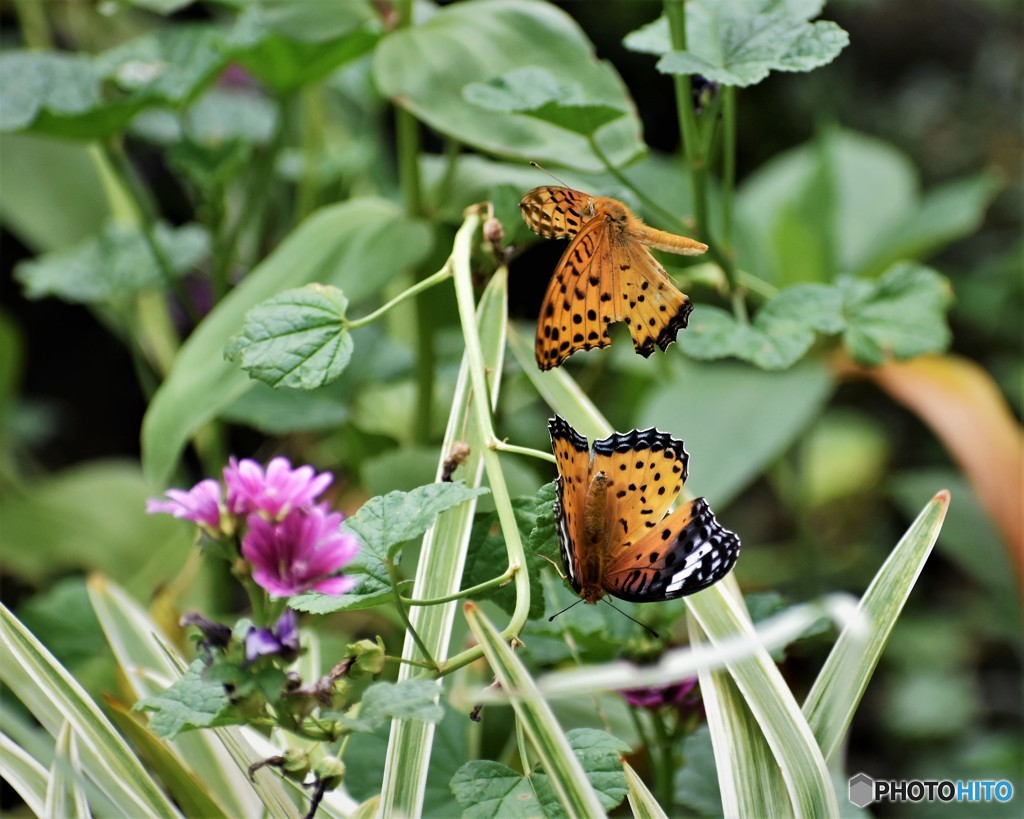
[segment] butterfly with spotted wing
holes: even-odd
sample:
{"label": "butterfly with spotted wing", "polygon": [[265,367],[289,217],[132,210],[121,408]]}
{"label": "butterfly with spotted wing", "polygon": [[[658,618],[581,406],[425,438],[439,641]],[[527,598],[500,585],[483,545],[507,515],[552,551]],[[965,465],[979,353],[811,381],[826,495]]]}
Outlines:
{"label": "butterfly with spotted wing", "polygon": [[657,346],[664,351],[686,325],[693,306],[688,297],[679,291],[647,247],[683,255],[698,255],[707,251],[707,244],[646,226],[622,203],[610,197],[594,197],[566,187],[546,186],[529,191],[520,203],[521,214],[531,230],[547,238],[572,238],[559,262],[547,290],[540,312],[535,348],[537,364],[544,371],[560,365],[575,351],[610,346],[609,325],[622,321],[628,325],[636,352],[648,358]]}
{"label": "butterfly with spotted wing", "polygon": [[614,435],[595,441],[592,448],[560,415],[549,420],[549,430],[558,470],[554,511],[562,560],[571,588],[587,603],[596,604],[606,593],[627,601],[648,602],[676,599],[708,587],[722,579],[733,568],[741,548],[738,536],[720,525],[703,497],[688,502],[665,515],[681,491],[687,476],[688,457],[683,442],[653,428]]}

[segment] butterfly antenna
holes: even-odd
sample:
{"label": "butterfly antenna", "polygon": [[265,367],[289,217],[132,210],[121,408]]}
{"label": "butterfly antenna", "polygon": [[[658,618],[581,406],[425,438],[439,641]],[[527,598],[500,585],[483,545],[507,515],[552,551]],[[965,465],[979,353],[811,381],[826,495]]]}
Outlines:
{"label": "butterfly antenna", "polygon": [[571,187],[562,180],[550,172],[545,168],[541,165],[535,161],[530,161],[530,165],[535,168],[552,177],[556,181],[560,183],[564,187]]}
{"label": "butterfly antenna", "polygon": [[602,602],[604,602],[616,611],[627,618],[648,631],[655,639],[660,639],[660,635],[650,627],[629,615],[609,602],[606,598],[602,598]]}
{"label": "butterfly antenna", "polygon": [[572,608],[576,605],[583,601],[583,598],[578,598],[575,602],[548,618],[549,622],[553,621],[557,617]]}

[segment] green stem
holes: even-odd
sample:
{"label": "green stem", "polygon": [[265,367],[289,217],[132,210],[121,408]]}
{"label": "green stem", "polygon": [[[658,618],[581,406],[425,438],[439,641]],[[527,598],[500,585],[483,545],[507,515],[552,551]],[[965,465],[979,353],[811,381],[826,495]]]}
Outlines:
{"label": "green stem", "polygon": [[507,584],[519,570],[519,566],[510,566],[505,572],[498,576],[489,580],[447,596],[429,599],[418,599],[402,598],[402,602],[407,606],[429,606],[442,604],[469,597],[479,594],[493,588]]}
{"label": "green stem", "polygon": [[[416,304],[416,386],[417,390],[416,435],[418,440],[427,441],[430,436],[434,381],[436,366],[435,336],[432,310],[429,304],[421,301]],[[406,212],[409,216],[418,217],[424,213],[419,162],[421,150],[421,138],[419,124],[413,114],[399,105],[395,105],[395,117],[400,187]],[[398,4],[399,18],[397,28],[409,27],[412,23],[413,11],[413,0],[404,0]]]}
{"label": "green stem", "polygon": [[[486,441],[495,438],[488,397],[487,379],[479,332],[476,320],[470,261],[470,244],[481,219],[478,214],[467,219],[457,234],[452,256],[457,304],[464,338],[472,388],[471,404],[481,436]],[[525,551],[497,451],[487,447],[481,454],[507,551],[509,566],[526,567]],[[510,639],[518,635],[527,620],[530,604],[529,572],[522,570],[515,573],[516,605],[508,626],[502,633],[503,638]],[[469,664],[482,656],[482,649],[478,646],[448,659],[439,670],[442,675]]]}
{"label": "green stem", "polygon": [[53,48],[53,40],[46,14],[45,5],[37,0],[14,0],[14,8],[23,40],[29,48],[41,50]]}
{"label": "green stem", "polygon": [[437,669],[437,664],[427,647],[409,619],[402,597],[398,590],[400,579],[397,572],[397,568],[392,561],[388,560],[386,565],[391,583],[393,597],[397,611],[404,624],[406,629],[415,642],[430,668]]}
{"label": "green stem", "polygon": [[521,721],[516,717],[515,722],[517,746],[520,758],[520,763],[524,777],[530,776],[532,772],[527,751],[526,738]]}
{"label": "green stem", "polygon": [[732,86],[725,86],[721,93],[723,109],[722,186],[722,239],[727,251],[731,256],[732,240],[733,197],[735,184],[736,136],[736,89]]}
{"label": "green stem", "polygon": [[[736,271],[729,252],[723,250],[714,239],[711,233],[709,221],[707,163],[707,158],[699,136],[692,94],[692,85],[688,75],[673,75],[678,117],[683,141],[683,150],[692,185],[698,237],[708,245],[710,255],[723,270],[731,292],[736,287]],[[686,51],[686,21],[685,0],[664,0],[665,12],[669,22],[672,49],[676,51]]]}
{"label": "green stem", "polygon": [[592,135],[589,135],[588,140],[593,151],[609,173],[631,191],[650,211],[658,214],[659,218],[666,222],[666,228],[680,223],[681,219],[649,196],[639,187],[614,166],[610,160],[600,147]]}
{"label": "green stem", "polygon": [[661,761],[657,767],[659,774],[656,778],[656,790],[659,802],[668,814],[672,814],[674,790],[673,774],[674,768],[672,756],[672,744],[665,726],[663,716],[659,713],[651,713],[651,720],[657,739],[657,755]]}
{"label": "green stem", "polygon": [[737,271],[737,280],[740,285],[747,290],[768,299],[774,298],[779,292],[778,288],[758,277],[744,271]]}
{"label": "green stem", "polygon": [[220,251],[213,265],[213,283],[215,299],[219,301],[227,292],[229,272],[236,256],[242,230],[249,223],[258,236],[262,231],[262,226],[271,198],[264,194],[271,180],[276,159],[284,143],[289,104],[287,99],[277,100],[277,120],[275,130],[270,141],[263,149],[245,188],[244,201],[248,203],[257,203],[259,207],[255,214],[247,208],[242,209],[220,243]]}
{"label": "green stem", "polygon": [[440,270],[428,277],[421,280],[392,299],[384,305],[366,316],[362,318],[350,321],[346,325],[349,330],[355,329],[370,323],[380,317],[399,304],[423,291],[428,289],[452,276],[450,263],[446,262]]}
{"label": "green stem", "polygon": [[543,460],[553,463],[557,463],[553,453],[520,446],[512,445],[498,439],[494,438],[488,442],[488,446],[492,449],[503,452],[518,454]]}
{"label": "green stem", "polygon": [[424,661],[413,660],[389,655],[385,655],[384,660],[387,662],[402,664],[428,669],[432,671],[436,671],[436,667],[433,665]]}

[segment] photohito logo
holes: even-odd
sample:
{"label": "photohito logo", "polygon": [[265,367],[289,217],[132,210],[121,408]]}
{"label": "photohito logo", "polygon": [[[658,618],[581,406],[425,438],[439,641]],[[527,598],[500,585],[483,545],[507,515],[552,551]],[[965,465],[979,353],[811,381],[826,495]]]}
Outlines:
{"label": "photohito logo", "polygon": [[849,779],[849,801],[857,807],[863,808],[877,801],[904,802],[937,801],[948,802],[1007,802],[1012,799],[1014,791],[1011,783],[1005,780],[876,780],[864,773],[858,773]]}

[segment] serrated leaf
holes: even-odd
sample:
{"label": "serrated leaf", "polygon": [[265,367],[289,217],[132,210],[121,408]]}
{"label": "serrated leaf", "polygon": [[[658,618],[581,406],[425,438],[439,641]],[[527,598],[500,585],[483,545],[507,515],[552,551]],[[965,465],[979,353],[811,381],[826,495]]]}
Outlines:
{"label": "serrated leaf", "polygon": [[842,312],[842,294],[831,286],[819,284],[804,284],[787,288],[763,306],[757,315],[757,321],[766,326],[781,322],[796,322],[824,333],[832,334],[840,332],[847,324]]}
{"label": "serrated leaf", "polygon": [[228,62],[231,56],[224,44],[223,32],[218,26],[206,24],[178,25],[155,29],[152,33],[131,40],[96,56],[94,63],[97,71],[105,78],[112,81],[135,99],[176,105],[195,98]]}
{"label": "serrated leaf", "polygon": [[[100,303],[127,296],[165,284],[163,274],[140,230],[111,222],[106,225],[100,235],[69,249],[51,252],[16,266],[15,276],[24,286],[26,296],[33,299],[55,296],[69,302],[84,303]],[[198,225],[186,225],[175,229],[160,222],[154,229],[154,238],[173,274],[179,276],[191,270],[208,253],[209,243],[207,232]]]}
{"label": "serrated leaf", "polygon": [[493,111],[521,113],[556,125],[582,135],[590,135],[606,124],[626,115],[626,109],[611,105],[588,103],[581,87],[577,83],[561,82],[549,71],[539,66],[526,66],[482,82],[471,83],[463,88],[462,93],[466,100],[475,105]]}
{"label": "serrated leaf", "polygon": [[[507,560],[507,551],[504,539],[497,529],[498,519],[495,513],[478,516],[474,523],[462,581],[463,587],[470,587],[486,581],[494,577]],[[527,569],[529,574],[531,591],[529,615],[531,619],[543,616],[545,607],[541,583],[541,570],[549,565],[529,546],[529,539],[536,525],[538,514],[546,508],[550,515],[550,500],[553,496],[553,482],[542,488],[536,497],[512,499],[512,505],[521,537],[526,547]],[[510,614],[514,612],[516,602],[515,588],[511,583],[488,590],[475,598],[492,600]],[[558,548],[556,543],[555,547],[556,561]]]}
{"label": "serrated leaf", "polygon": [[540,557],[545,557],[557,564],[560,559],[560,550],[557,538],[557,523],[554,516],[553,505],[556,496],[555,483],[551,481],[540,488],[535,497],[535,524],[529,535],[526,545],[529,552]]}
{"label": "serrated leaf", "polygon": [[[354,577],[358,584],[350,591],[340,596],[327,595],[317,592],[306,592],[289,599],[289,607],[304,612],[315,614],[323,614],[368,608],[393,601],[393,594],[389,576],[385,565],[379,558],[365,553],[359,555],[346,569],[346,575]],[[411,580],[402,580],[398,585],[399,591],[404,593],[412,584]]]}
{"label": "serrated leaf", "polygon": [[946,310],[952,300],[952,291],[947,281],[934,270],[912,262],[904,262],[894,266],[876,282],[842,278],[838,284],[843,293],[848,325],[844,334],[844,342],[859,364],[880,365],[888,355],[899,359],[946,350],[952,337],[946,320]]}
{"label": "serrated leaf", "polygon": [[628,112],[600,130],[597,142],[613,164],[622,165],[644,150],[639,125],[620,77],[609,63],[595,59],[592,45],[571,17],[551,4],[501,0],[471,0],[442,7],[423,23],[392,32],[383,39],[374,52],[374,79],[381,92],[437,131],[486,151],[542,161],[552,161],[584,170],[598,171],[604,167],[584,136],[549,122],[504,111],[481,117],[478,109],[467,104],[462,92],[469,79],[484,79],[528,67],[543,66],[560,84],[577,83],[583,96],[576,101],[591,106],[618,108]]}
{"label": "serrated leaf", "polygon": [[463,819],[519,819],[523,817],[538,817],[544,815],[533,789],[531,781],[518,772],[500,763],[486,760],[468,762],[457,770],[450,783],[450,787],[457,801],[463,809]]}
{"label": "serrated leaf", "polygon": [[280,94],[292,91],[320,80],[343,64],[357,58],[373,48],[383,32],[378,16],[369,0],[349,0],[345,2],[324,4],[321,0],[264,0],[258,4],[249,4],[226,38],[238,62],[252,75]]}
{"label": "serrated leaf", "polygon": [[433,523],[438,514],[489,491],[482,488],[470,488],[461,483],[434,483],[406,492],[393,492],[370,499],[342,526],[357,535],[370,553],[381,559],[393,558],[402,544],[423,534]]}
{"label": "serrated leaf", "polygon": [[[528,778],[498,762],[482,760],[467,763],[457,771],[450,784],[452,791],[463,810],[463,817],[478,818],[540,816],[557,819],[568,816],[558,799],[546,773],[542,770],[533,770]],[[627,744],[602,731],[583,728],[569,731],[566,735],[573,752],[579,761],[604,810],[608,811],[621,803],[628,789],[621,762],[622,754],[630,750]]]}
{"label": "serrated leaf", "polygon": [[819,13],[823,3],[803,0],[784,0],[770,3],[765,0],[695,0],[687,5],[687,50],[672,51],[667,18],[663,17],[627,35],[623,43],[632,50],[662,55],[656,67],[663,73],[689,75],[699,74],[714,82],[741,87],[757,84],[772,71],[805,72],[830,63],[849,42],[848,34],[835,23],[822,21],[810,23],[809,19]]}
{"label": "serrated leaf", "polygon": [[239,360],[241,366],[250,376],[277,388],[282,387],[309,390],[323,386],[338,377],[351,359],[354,346],[345,319],[348,302],[341,290],[313,283],[305,287],[286,291],[259,304],[246,315],[241,332],[229,340],[225,353],[230,360]]}
{"label": "serrated leaf", "polygon": [[141,700],[135,707],[150,712],[150,728],[159,736],[171,739],[184,730],[228,724],[233,720],[220,721],[220,717],[230,704],[222,683],[204,680],[203,675],[206,666],[202,660],[195,660],[182,677],[161,693]]}
{"label": "serrated leaf", "polygon": [[0,85],[5,91],[0,97],[0,131],[12,131],[26,128],[32,124],[40,113],[45,111],[60,116],[74,116],[87,112],[100,103],[100,79],[88,57],[63,53],[35,51],[15,51],[0,56]]}
{"label": "serrated leaf", "polygon": [[332,712],[325,713],[323,717],[337,720],[346,730],[363,733],[372,733],[392,719],[408,719],[431,723],[439,722],[444,716],[444,709],[438,702],[440,689],[437,682],[424,680],[406,680],[395,683],[383,682],[370,685],[365,691],[360,701],[358,715],[354,717]]}

